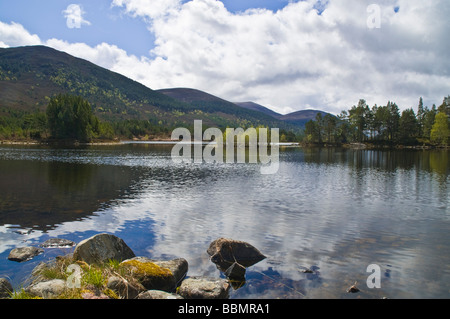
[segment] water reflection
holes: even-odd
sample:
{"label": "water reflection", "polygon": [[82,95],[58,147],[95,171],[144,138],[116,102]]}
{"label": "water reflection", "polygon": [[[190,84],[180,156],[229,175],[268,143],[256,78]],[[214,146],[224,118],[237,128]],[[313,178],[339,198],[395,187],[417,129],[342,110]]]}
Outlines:
{"label": "water reflection", "polygon": [[137,176],[131,169],[122,167],[89,165],[59,162],[19,161],[8,160],[0,162],[1,179],[0,186],[1,199],[0,204],[0,225],[9,224],[46,231],[61,223],[84,218],[99,210],[111,201],[123,197],[127,189]]}
{"label": "water reflection", "polygon": [[[249,242],[266,255],[267,259],[247,269],[243,286],[233,292],[232,298],[285,298],[430,297],[449,297],[450,271],[446,266],[450,261],[448,151],[414,151],[281,148],[279,172],[273,175],[261,175],[258,164],[174,164],[170,158],[171,146],[142,144],[130,145],[53,150],[44,148],[0,148],[0,251],[4,254],[25,239],[31,244],[43,241],[49,237],[62,237],[77,241],[99,232],[115,233],[126,241],[137,254],[157,258],[185,257],[189,263],[189,275],[224,276],[207,257],[206,250],[210,243],[219,237],[227,237]],[[382,289],[369,289],[364,286],[367,278],[366,267],[373,263],[379,264],[383,272]],[[360,295],[350,295],[345,292],[356,281],[362,286]],[[33,228],[32,234],[18,235],[13,229]],[[0,265],[0,275],[10,270],[4,260]],[[312,273],[303,272],[304,268],[311,269]]]}

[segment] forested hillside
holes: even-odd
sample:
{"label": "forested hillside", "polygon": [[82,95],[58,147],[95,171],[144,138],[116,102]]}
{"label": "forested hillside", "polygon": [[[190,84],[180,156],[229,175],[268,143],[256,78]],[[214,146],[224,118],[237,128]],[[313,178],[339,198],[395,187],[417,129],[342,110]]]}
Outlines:
{"label": "forested hillside", "polygon": [[217,102],[218,98],[208,101],[181,101],[147,87],[137,82],[84,60],[44,46],[25,47],[0,49],[0,138],[6,139],[23,138],[45,138],[50,134],[46,128],[46,109],[52,97],[63,94],[81,97],[90,103],[93,113],[103,123],[108,123],[112,129],[112,134],[122,138],[168,135],[176,126],[192,127],[194,119],[201,120],[205,126],[224,127],[276,126],[282,129],[296,129],[263,113],[245,109],[226,101]]}

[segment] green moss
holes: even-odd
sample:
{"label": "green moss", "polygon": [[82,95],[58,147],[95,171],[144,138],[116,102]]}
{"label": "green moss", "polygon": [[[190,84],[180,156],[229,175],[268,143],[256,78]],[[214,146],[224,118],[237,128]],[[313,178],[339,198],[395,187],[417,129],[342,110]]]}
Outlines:
{"label": "green moss", "polygon": [[122,263],[123,266],[127,267],[133,271],[137,276],[142,275],[158,277],[164,278],[171,277],[174,275],[172,273],[169,269],[160,267],[154,263],[150,262],[141,262],[137,260],[129,260]]}
{"label": "green moss", "polygon": [[110,298],[113,299],[120,299],[120,297],[112,290],[108,288],[107,288],[103,290],[103,294],[104,294]]}

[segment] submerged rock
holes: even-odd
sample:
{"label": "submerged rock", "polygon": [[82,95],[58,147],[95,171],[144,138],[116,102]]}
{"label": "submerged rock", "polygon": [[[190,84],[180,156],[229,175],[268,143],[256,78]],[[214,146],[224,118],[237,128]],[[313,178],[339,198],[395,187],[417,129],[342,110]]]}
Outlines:
{"label": "submerged rock", "polygon": [[179,293],[183,298],[188,299],[227,299],[229,296],[230,283],[227,281],[229,280],[206,277],[191,277],[184,280],[179,288]]}
{"label": "submerged rock", "polygon": [[9,260],[18,262],[22,262],[30,260],[36,256],[44,252],[44,250],[40,248],[34,247],[21,247],[11,250],[11,251],[8,257]]}
{"label": "submerged rock", "polygon": [[356,293],[360,291],[360,289],[356,286],[357,282],[355,282],[355,284],[350,287],[347,291],[349,293]]}
{"label": "submerged rock", "polygon": [[76,247],[73,254],[74,259],[77,260],[84,261],[89,264],[106,262],[109,260],[116,260],[121,261],[135,257],[134,253],[122,239],[110,234],[102,233],[104,234],[99,234],[80,242]]}
{"label": "submerged rock", "polygon": [[207,251],[207,252],[211,258],[211,261],[220,267],[224,271],[234,264],[234,263],[238,263],[244,267],[249,267],[257,263],[266,258],[260,251],[250,244],[246,242],[223,238],[219,238],[211,243]]}
{"label": "submerged rock", "polygon": [[245,277],[246,269],[245,267],[236,262],[235,262],[225,271],[225,275],[229,278],[235,281],[245,281]]}
{"label": "submerged rock", "polygon": [[65,239],[55,238],[51,238],[44,242],[45,243],[40,244],[40,247],[45,248],[66,248],[75,246],[76,244],[75,242]]}

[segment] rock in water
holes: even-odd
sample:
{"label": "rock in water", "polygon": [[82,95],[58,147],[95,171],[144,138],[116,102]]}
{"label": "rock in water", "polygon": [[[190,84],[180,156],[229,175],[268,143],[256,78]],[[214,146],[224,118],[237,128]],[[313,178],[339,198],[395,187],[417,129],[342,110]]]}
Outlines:
{"label": "rock in water", "polygon": [[44,252],[44,250],[40,248],[32,247],[20,247],[12,250],[11,251],[8,257],[9,260],[18,262],[22,262],[27,261]]}
{"label": "rock in water", "polygon": [[350,287],[347,291],[349,293],[356,293],[360,291],[360,289],[356,286],[357,282],[355,282],[355,284]]}
{"label": "rock in water", "polygon": [[[144,263],[149,263],[147,262],[153,263],[159,267],[168,269],[173,274],[174,280],[175,285],[178,285],[185,277],[188,271],[188,264],[187,260],[183,258],[179,258],[171,260],[158,260],[152,259],[145,257],[135,257],[130,260],[135,260]],[[126,260],[122,263],[124,263],[128,260]]]}
{"label": "rock in water", "polygon": [[47,248],[63,248],[75,246],[76,244],[75,242],[65,239],[56,238],[52,238],[50,239],[49,239],[40,245],[40,247]]}
{"label": "rock in water", "polygon": [[104,234],[99,234],[80,242],[76,247],[73,254],[74,259],[77,260],[84,261],[89,264],[106,262],[109,260],[114,260],[121,261],[135,257],[134,253],[126,244],[122,239],[110,234],[102,233]]}
{"label": "rock in water", "polygon": [[133,277],[137,279],[140,284],[148,290],[160,290],[169,292],[173,291],[176,287],[176,281],[174,276],[170,269],[161,267],[154,263],[149,261],[145,261],[133,258],[128,260],[123,261],[120,265],[129,269],[133,273]]}
{"label": "rock in water", "polygon": [[218,265],[221,269],[226,270],[236,262],[244,267],[249,267],[253,265],[266,258],[260,251],[253,246],[246,242],[223,238],[219,238],[211,243],[207,251],[207,252],[211,258],[211,261]]}
{"label": "rock in water", "polygon": [[225,271],[225,275],[230,279],[237,281],[245,281],[245,277],[246,269],[241,265],[235,262]]}

